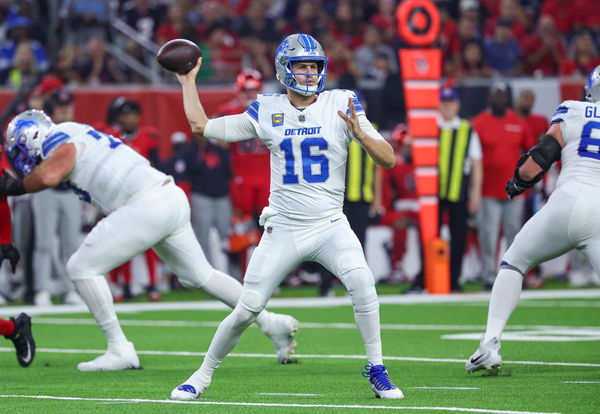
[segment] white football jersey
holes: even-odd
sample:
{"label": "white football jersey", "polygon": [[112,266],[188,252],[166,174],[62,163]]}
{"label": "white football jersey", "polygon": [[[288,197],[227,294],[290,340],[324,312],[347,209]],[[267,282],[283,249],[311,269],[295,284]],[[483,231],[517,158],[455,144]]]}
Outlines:
{"label": "white football jersey", "polygon": [[563,140],[565,145],[561,153],[562,168],[557,183],[557,187],[571,181],[597,187],[600,179],[600,104],[576,101],[564,101],[557,109],[552,118],[552,123],[560,123]]}
{"label": "white football jersey", "polygon": [[258,137],[271,151],[271,175],[269,205],[285,218],[302,221],[327,219],[342,210],[345,186],[346,163],[349,143],[352,137],[345,123],[338,115],[338,109],[349,114],[348,99],[352,97],[357,114],[365,112],[353,92],[346,90],[330,90],[319,94],[316,102],[301,110],[293,106],[285,94],[271,94],[259,95],[245,113],[253,123]]}
{"label": "white football jersey", "polygon": [[74,143],[77,149],[75,166],[72,170],[63,180],[83,201],[89,202],[105,214],[109,213],[126,203],[129,199],[143,189],[148,188],[167,178],[165,174],[151,167],[148,161],[142,156],[126,145],[119,139],[98,131],[87,125],[73,122],[67,122],[54,125],[46,136],[42,145],[42,158],[47,158],[52,151],[63,143]]}

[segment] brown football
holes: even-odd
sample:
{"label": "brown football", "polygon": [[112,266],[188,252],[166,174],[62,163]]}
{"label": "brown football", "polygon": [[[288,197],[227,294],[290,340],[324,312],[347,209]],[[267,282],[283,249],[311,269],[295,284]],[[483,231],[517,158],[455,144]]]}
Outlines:
{"label": "brown football", "polygon": [[161,66],[167,70],[181,74],[185,74],[195,67],[198,58],[202,56],[200,48],[194,43],[185,39],[174,39],[164,44],[159,50],[157,54],[157,59]]}

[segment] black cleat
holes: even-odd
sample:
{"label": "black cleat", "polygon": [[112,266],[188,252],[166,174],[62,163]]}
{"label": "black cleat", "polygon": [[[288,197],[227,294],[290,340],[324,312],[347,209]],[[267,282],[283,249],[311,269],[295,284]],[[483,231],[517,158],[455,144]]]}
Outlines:
{"label": "black cleat", "polygon": [[31,326],[31,317],[25,313],[21,313],[15,318],[10,318],[15,325],[13,334],[8,337],[14,344],[16,350],[17,360],[22,367],[28,367],[33,360],[35,355],[36,345],[32,335]]}

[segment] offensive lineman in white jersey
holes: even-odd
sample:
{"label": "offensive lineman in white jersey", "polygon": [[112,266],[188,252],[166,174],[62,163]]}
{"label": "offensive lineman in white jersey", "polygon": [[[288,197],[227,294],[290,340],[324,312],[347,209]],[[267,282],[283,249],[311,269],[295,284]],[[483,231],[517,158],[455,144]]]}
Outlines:
{"label": "offensive lineman in white jersey", "polygon": [[[17,115],[9,124],[6,135],[9,156],[13,158],[15,167],[26,175],[22,182],[5,174],[0,180],[0,195],[15,195],[37,192],[64,182],[83,200],[91,203],[106,215],[92,230],[67,263],[67,272],[105,335],[108,343],[108,351],[93,361],[79,363],[78,370],[87,371],[137,369],[140,364],[133,344],[127,340],[118,322],[105,273],[151,247],[187,287],[198,287],[232,307],[238,303],[242,287],[237,280],[213,268],[208,262],[194,235],[190,222],[190,208],[185,192],[175,185],[172,178],[151,167],[147,160],[118,139],[100,132],[87,125],[73,122],[54,124],[42,111],[30,110]],[[266,311],[260,314],[256,324],[273,340],[279,363],[288,362],[295,343],[293,337],[298,322],[290,316],[274,314]]]}
{"label": "offensive lineman in white jersey", "polygon": [[561,160],[562,166],[556,189],[552,194],[547,204],[524,225],[503,257],[491,294],[486,332],[478,349],[466,363],[466,370],[470,373],[483,369],[496,370],[501,367],[502,360],[499,352],[501,335],[508,320],[518,302],[524,276],[532,268],[545,261],[563,254],[575,248],[580,249],[588,259],[596,272],[600,272],[600,222],[597,218],[597,208],[600,203],[600,65],[590,75],[585,86],[586,102],[565,101],[557,108],[546,135],[542,136],[539,143],[522,156],[518,163],[513,177],[507,182],[506,191],[510,199],[517,196],[540,180],[554,162]]}
{"label": "offensive lineman in white jersey", "polygon": [[356,323],[365,345],[368,363],[364,376],[369,378],[373,392],[379,398],[403,398],[403,394],[391,381],[383,364],[380,334],[379,307],[373,276],[367,265],[362,248],[342,211],[348,143],[356,139],[378,164],[390,169],[396,163],[393,149],[370,124],[352,91],[336,90],[323,92],[326,74],[327,60],[320,44],[308,34],[289,35],[280,45],[275,56],[276,78],[287,88],[287,94],[259,95],[245,113],[208,120],[200,102],[195,84],[195,77],[201,65],[201,57],[194,69],[186,75],[177,75],[183,89],[184,108],[193,133],[224,141],[236,141],[259,137],[271,151],[271,176],[269,206],[262,211],[260,222],[265,228],[261,241],[252,256],[246,273],[241,298],[233,312],[220,324],[201,366],[190,378],[172,391],[171,398],[181,400],[195,399],[209,386],[214,371],[237,343],[242,333],[265,306],[273,292],[290,270],[302,261],[313,260],[322,264],[340,279],[348,290],[353,305]]}

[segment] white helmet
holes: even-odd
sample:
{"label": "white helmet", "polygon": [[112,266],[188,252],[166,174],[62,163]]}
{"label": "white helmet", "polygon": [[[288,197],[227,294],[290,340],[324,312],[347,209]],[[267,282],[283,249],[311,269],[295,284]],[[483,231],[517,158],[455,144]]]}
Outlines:
{"label": "white helmet", "polygon": [[[327,66],[328,60],[321,45],[312,36],[305,34],[292,34],[282,41],[276,52],[275,59],[276,78],[280,81],[281,84],[294,90],[302,95],[307,96],[323,91],[325,83]],[[318,74],[309,76],[320,76],[318,84],[310,86],[308,84],[308,75],[303,73],[293,73],[292,68],[292,63],[298,61],[316,61],[318,69]],[[302,85],[298,84],[294,76],[306,76],[306,85]]]}
{"label": "white helmet", "polygon": [[6,133],[6,144],[9,157],[12,158],[15,167],[25,174],[29,174],[42,154],[43,144],[50,129],[54,124],[48,116],[42,110],[28,110],[16,116],[9,124]]}
{"label": "white helmet", "polygon": [[592,71],[584,88],[585,90],[585,97],[588,102],[596,102],[600,101],[600,64]]}

